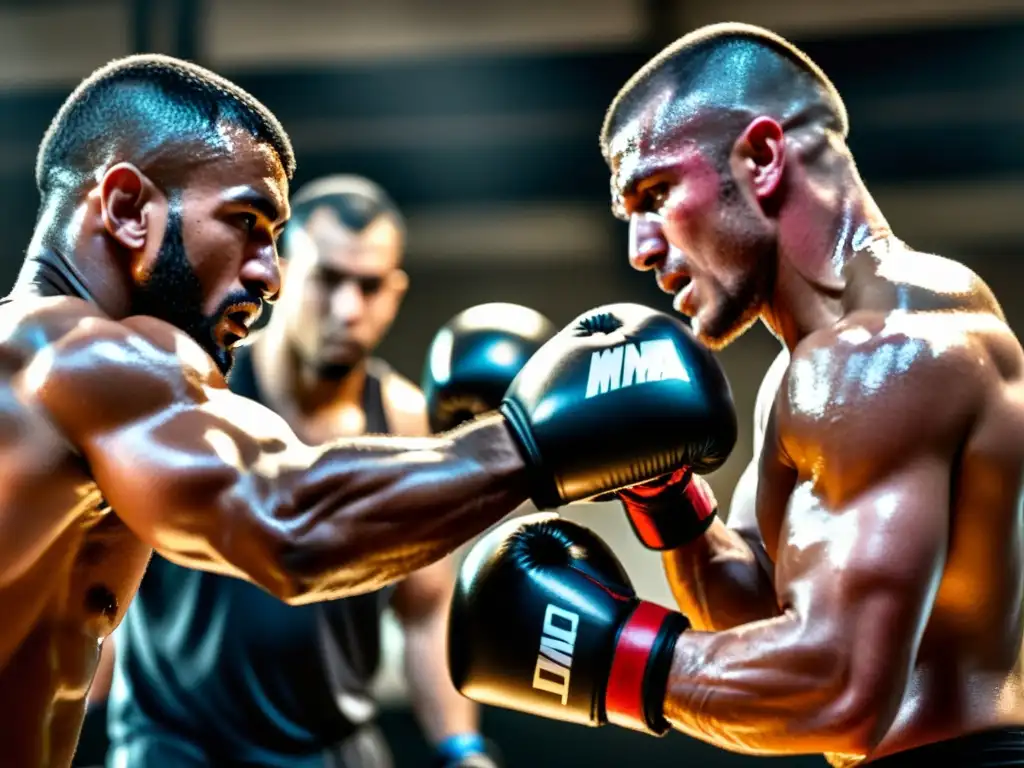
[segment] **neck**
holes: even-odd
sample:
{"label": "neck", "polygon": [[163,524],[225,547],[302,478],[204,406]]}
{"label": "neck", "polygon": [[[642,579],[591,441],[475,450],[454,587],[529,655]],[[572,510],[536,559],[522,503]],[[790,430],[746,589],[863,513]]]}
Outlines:
{"label": "neck", "polygon": [[308,415],[346,405],[361,405],[366,376],[366,365],[363,361],[342,379],[325,379],[311,366],[307,364],[289,343],[279,323],[274,323],[273,318],[253,344],[252,350],[254,367],[261,389],[277,408]]}
{"label": "neck", "polygon": [[893,237],[890,228],[860,177],[849,154],[835,152],[814,167],[800,169],[803,177],[794,184],[795,192],[780,211],[777,271],[771,303],[764,313],[765,323],[791,350],[805,337],[819,330],[835,325],[844,314],[844,296],[848,282],[847,266],[856,255],[876,243]]}
{"label": "neck", "polygon": [[[126,317],[130,311],[130,291],[103,229],[89,228],[90,214],[88,202],[76,209],[63,213],[51,207],[44,210],[39,218],[23,264],[12,290],[13,293],[40,295],[53,293],[46,288],[58,282],[68,286],[68,292],[92,302],[107,315],[115,319]],[[55,286],[58,292],[65,290],[60,286]],[[54,282],[54,272],[60,279]]]}

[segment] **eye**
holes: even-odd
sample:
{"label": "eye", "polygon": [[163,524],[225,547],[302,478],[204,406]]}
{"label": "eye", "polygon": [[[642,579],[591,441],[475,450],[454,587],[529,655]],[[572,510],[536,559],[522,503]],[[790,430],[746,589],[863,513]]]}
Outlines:
{"label": "eye", "polygon": [[638,208],[639,212],[650,213],[657,213],[664,205],[668,197],[671,190],[671,186],[668,182],[662,181],[647,187],[643,190]]}
{"label": "eye", "polygon": [[247,232],[252,232],[256,227],[258,223],[258,218],[255,214],[249,213],[240,213],[237,218],[243,229]]}
{"label": "eye", "polygon": [[363,294],[367,296],[372,296],[379,292],[383,284],[382,278],[376,277],[372,278],[364,278],[360,280],[360,287]]}
{"label": "eye", "polygon": [[330,288],[336,285],[340,281],[341,277],[336,273],[321,269],[313,270],[312,276],[317,283],[325,287]]}

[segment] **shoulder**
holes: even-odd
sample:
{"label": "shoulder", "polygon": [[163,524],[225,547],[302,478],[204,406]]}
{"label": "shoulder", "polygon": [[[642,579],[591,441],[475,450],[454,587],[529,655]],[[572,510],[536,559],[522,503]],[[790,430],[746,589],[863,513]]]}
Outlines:
{"label": "shoulder", "polygon": [[107,318],[94,305],[77,298],[61,296],[57,297],[19,297],[12,300],[0,309],[0,326],[3,330],[0,343],[10,350],[18,350],[30,355],[48,347],[84,324]]}
{"label": "shoulder", "polygon": [[385,368],[380,377],[382,400],[393,429],[398,435],[415,436],[423,436],[429,433],[426,412],[426,400],[421,390],[413,382],[389,368]]}
{"label": "shoulder", "polygon": [[989,353],[989,336],[1009,332],[997,317],[987,312],[856,312],[833,328],[810,335],[795,348],[781,388],[782,429],[789,452],[806,452],[824,444],[852,446],[852,452],[864,454],[864,441],[877,447],[876,456],[910,451],[918,445],[945,449],[958,443],[981,411],[987,393],[1000,376]]}
{"label": "shoulder", "polygon": [[186,334],[164,322],[149,317],[135,317],[117,321],[93,312],[83,314],[36,352],[21,377],[24,393],[41,404],[72,435],[80,428],[97,429],[139,418],[178,401],[194,401],[205,386],[226,386],[212,359]]}
{"label": "shoulder", "polygon": [[215,378],[217,369],[213,361],[199,345],[185,333],[169,324],[151,317],[132,317],[121,320],[115,320],[99,315],[82,318],[50,343],[50,366],[57,372],[89,366],[98,372],[116,370],[120,373],[134,372],[142,375],[162,370],[168,366],[207,378]]}

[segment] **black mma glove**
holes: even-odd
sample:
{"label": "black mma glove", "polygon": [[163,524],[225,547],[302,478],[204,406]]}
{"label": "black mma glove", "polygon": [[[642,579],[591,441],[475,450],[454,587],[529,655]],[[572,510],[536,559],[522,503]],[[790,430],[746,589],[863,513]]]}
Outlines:
{"label": "black mma glove", "polygon": [[449,666],[454,685],[465,696],[480,703],[595,727],[609,723],[655,735],[665,734],[670,727],[663,715],[663,704],[676,641],[690,624],[682,614],[638,599],[623,568],[608,547],[594,533],[579,525],[549,513],[516,518],[489,531],[471,548],[463,563],[451,607],[448,644]]}
{"label": "black mma glove", "polygon": [[581,315],[534,354],[512,382],[501,408],[533,474],[532,500],[538,509],[550,509],[658,478],[685,466],[699,473],[712,471],[725,461],[735,444],[737,429],[734,403],[725,375],[711,353],[694,338],[688,326],[673,316],[632,303],[603,306]]}
{"label": "black mma glove", "polygon": [[515,304],[491,303],[471,307],[452,318],[438,331],[429,347],[421,387],[425,396],[430,427],[433,432],[446,431],[479,414],[497,410],[509,385],[532,355],[555,334],[556,328],[547,318],[531,309]]}

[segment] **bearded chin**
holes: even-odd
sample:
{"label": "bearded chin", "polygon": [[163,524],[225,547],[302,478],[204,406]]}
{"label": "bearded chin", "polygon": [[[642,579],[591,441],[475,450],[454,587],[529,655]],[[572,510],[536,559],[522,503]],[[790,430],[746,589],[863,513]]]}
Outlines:
{"label": "bearded chin", "polygon": [[203,313],[203,293],[201,284],[188,259],[183,240],[181,211],[172,208],[168,220],[165,236],[152,271],[135,289],[131,308],[132,314],[151,316],[173,325],[188,335],[202,347],[215,362],[225,376],[231,368],[233,355],[219,345],[214,335],[214,324]]}
{"label": "bearded chin", "polygon": [[348,377],[358,365],[360,361],[345,363],[321,363],[315,366],[316,374],[319,379],[326,381],[341,381]]}

